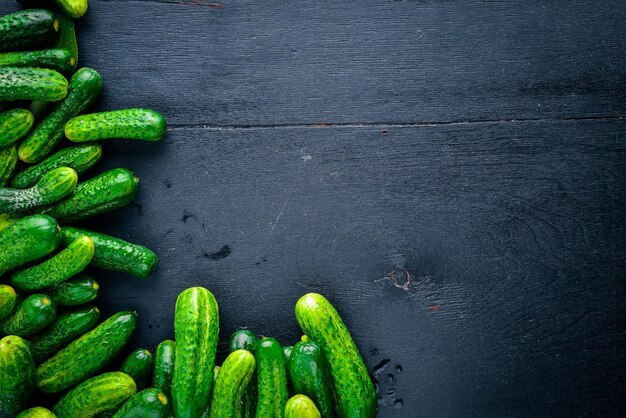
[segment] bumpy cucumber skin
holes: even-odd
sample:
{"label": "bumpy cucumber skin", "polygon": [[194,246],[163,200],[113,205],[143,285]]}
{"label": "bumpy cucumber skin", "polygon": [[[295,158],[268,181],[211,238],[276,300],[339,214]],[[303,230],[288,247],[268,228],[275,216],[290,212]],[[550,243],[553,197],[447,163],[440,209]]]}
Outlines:
{"label": "bumpy cucumber skin", "polygon": [[154,362],[153,355],[146,349],[137,349],[128,356],[123,363],[120,370],[132,377],[135,381],[138,390],[141,390],[147,387],[151,381]]}
{"label": "bumpy cucumber skin", "polygon": [[205,288],[193,287],[182,292],[178,297],[176,302],[174,323],[176,347],[176,357],[171,390],[174,415],[178,418],[195,418],[200,416],[208,405],[212,382],[212,372],[214,368],[219,330],[219,316],[217,303],[212,293]]}
{"label": "bumpy cucumber skin", "polygon": [[36,371],[37,385],[38,389],[45,393],[53,393],[61,391],[95,374],[119,354],[132,335],[136,327],[137,317],[136,312],[124,311],[112,316],[93,329],[72,342],[38,367]]}
{"label": "bumpy cucumber skin", "polygon": [[72,18],[77,19],[83,16],[87,12],[88,6],[88,0],[55,0],[56,4],[61,8],[66,15]]}
{"label": "bumpy cucumber skin", "polygon": [[56,415],[46,408],[40,407],[36,407],[29,409],[22,412],[16,418],[57,418]]}
{"label": "bumpy cucumber skin", "polygon": [[85,144],[76,146],[69,147],[57,152],[36,165],[29,167],[15,175],[11,182],[11,187],[21,189],[28,188],[35,184],[47,173],[57,168],[63,167],[67,167],[71,168],[79,175],[83,173],[95,165],[100,159],[102,155],[102,147],[98,144]]}
{"label": "bumpy cucumber skin", "polygon": [[[229,348],[230,352],[240,349],[246,350],[254,354],[258,340],[257,336],[252,332],[248,330],[237,330],[230,336],[229,343]],[[248,384],[243,395],[242,401],[243,403],[241,412],[242,418],[254,418],[256,413],[257,398],[256,373],[253,373],[252,384]]]}
{"label": "bumpy cucumber skin", "polygon": [[29,338],[31,353],[36,364],[40,364],[57,352],[67,344],[95,327],[100,317],[100,310],[96,307],[87,307],[82,309],[60,314],[52,324],[41,332]]}
{"label": "bumpy cucumber skin", "polygon": [[337,412],[340,417],[375,417],[377,409],[377,398],[374,385],[361,356],[347,328],[338,313],[328,300],[319,294],[309,293],[300,298],[296,305],[295,312],[297,320],[303,332],[313,340],[319,343],[329,364],[335,389]]}
{"label": "bumpy cucumber skin", "polygon": [[15,145],[0,149],[0,187],[4,187],[8,184],[16,169],[19,161],[19,158],[17,154],[17,147]]}
{"label": "bumpy cucumber skin", "polygon": [[52,38],[59,28],[59,23],[56,17],[52,12],[42,9],[28,9],[0,17],[0,51],[13,50],[17,50],[36,46]]}
{"label": "bumpy cucumber skin", "polygon": [[29,110],[25,109],[17,108],[0,113],[0,148],[8,147],[16,142],[28,133],[34,122],[34,116]]}
{"label": "bumpy cucumber skin", "polygon": [[66,122],[91,106],[101,92],[103,84],[101,76],[94,70],[87,68],[81,68],[71,77],[66,99],[58,103],[46,118],[41,121],[19,146],[18,151],[21,160],[28,163],[37,163],[47,156],[57,145],[63,135],[63,129]]}
{"label": "bumpy cucumber skin", "polygon": [[107,171],[78,185],[74,193],[65,199],[40,212],[53,217],[63,224],[84,219],[122,207],[132,202],[138,191],[138,180],[131,171],[123,168],[118,168]]}
{"label": "bumpy cucumber skin", "polygon": [[1,321],[8,317],[12,313],[17,301],[17,296],[15,290],[11,286],[0,284],[0,321]]}
{"label": "bumpy cucumber skin", "polygon": [[305,395],[312,399],[318,407],[319,413],[323,418],[329,418],[334,416],[332,389],[332,377],[330,372],[330,368],[320,345],[313,341],[298,342],[294,347],[289,362],[289,372],[295,393]]}
{"label": "bumpy cucumber skin", "polygon": [[136,393],[136,387],[135,383],[131,377],[121,372],[109,372],[89,379],[80,384],[72,389],[59,400],[52,410],[59,418],[77,418],[75,417],[88,418],[93,417],[98,413],[117,408],[125,402]]}
{"label": "bumpy cucumber skin", "polygon": [[14,417],[22,410],[26,407],[34,391],[35,385],[34,373],[35,367],[29,349],[28,343],[18,336],[11,335],[1,339],[0,342],[0,417]]}
{"label": "bumpy cucumber skin", "polygon": [[59,24],[59,29],[57,38],[53,44],[56,48],[66,49],[74,59],[74,66],[70,69],[73,71],[78,63],[79,54],[78,53],[78,47],[75,30],[74,19],[73,19],[62,14],[58,16]]}
{"label": "bumpy cucumber skin", "polygon": [[158,141],[164,137],[166,129],[166,120],[160,113],[148,109],[132,108],[84,115],[73,118],[65,125],[65,135],[71,142],[83,142],[106,139],[132,139],[148,141]]}
{"label": "bumpy cucumber skin", "polygon": [[317,408],[315,404],[311,399],[306,396],[301,394],[297,394],[288,400],[285,410],[284,418],[321,418],[322,416]]}
{"label": "bumpy cucumber skin", "polygon": [[64,74],[70,73],[75,65],[75,59],[67,49],[57,48],[43,50],[22,52],[12,52],[0,53],[0,67],[31,67],[52,69]]}
{"label": "bumpy cucumber skin", "polygon": [[273,338],[262,338],[257,345],[255,355],[257,363],[257,367],[258,385],[257,383],[258,396],[256,414],[256,418],[268,418],[283,417],[284,411],[288,398],[288,379],[284,354],[281,346],[279,342]]}
{"label": "bumpy cucumber skin", "polygon": [[169,340],[165,340],[158,345],[155,351],[155,358],[153,375],[152,386],[160,390],[169,398],[171,398],[171,389],[173,370],[174,370],[175,354],[176,350],[174,341]]}
{"label": "bumpy cucumber skin", "polygon": [[50,291],[50,296],[54,299],[58,306],[78,306],[92,301],[98,296],[99,290],[99,284],[92,278],[84,274],[80,274],[65,281]]}
{"label": "bumpy cucumber skin", "polygon": [[66,97],[68,93],[68,81],[63,75],[56,71],[48,69],[40,68],[0,67],[0,100],[5,101],[31,100],[52,101],[58,101]]}
{"label": "bumpy cucumber skin", "polygon": [[56,304],[48,295],[42,294],[35,294],[28,297],[18,305],[14,312],[0,324],[0,333],[7,335],[16,335],[22,337],[28,337],[33,335],[40,331],[52,323],[56,317]]}
{"label": "bumpy cucumber skin", "polygon": [[95,249],[93,241],[89,237],[83,236],[72,242],[68,247],[49,259],[39,264],[12,274],[11,279],[12,285],[19,290],[30,291],[43,289],[55,286],[83,271],[87,266],[93,257]]}
{"label": "bumpy cucumber skin", "polygon": [[151,388],[142,391],[134,395],[127,401],[123,405],[113,416],[113,418],[168,418],[170,413],[170,404],[168,398],[159,389]]}
{"label": "bumpy cucumber skin", "polygon": [[94,241],[95,247],[95,253],[90,266],[92,266],[108,270],[125,272],[143,278],[147,277],[158,265],[158,257],[152,251],[145,247],[127,242],[123,240],[108,235],[72,227],[64,227],[62,231],[63,242],[67,245],[70,242],[80,236],[89,236]]}
{"label": "bumpy cucumber skin", "polygon": [[252,376],[255,369],[255,359],[253,354],[246,350],[235,350],[226,359],[221,367],[216,380],[212,395],[209,414],[210,418],[240,418],[242,415],[242,401],[245,390]]}

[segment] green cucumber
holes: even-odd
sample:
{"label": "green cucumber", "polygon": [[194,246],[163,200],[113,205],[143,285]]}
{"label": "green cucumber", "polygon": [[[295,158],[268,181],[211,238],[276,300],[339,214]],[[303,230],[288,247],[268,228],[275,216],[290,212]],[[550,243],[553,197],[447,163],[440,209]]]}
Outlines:
{"label": "green cucumber", "polygon": [[56,418],[56,415],[46,408],[40,407],[36,407],[29,409],[22,412],[16,418]]}
{"label": "green cucumber", "polygon": [[17,147],[14,145],[1,149],[0,150],[0,187],[6,186],[9,182],[18,165],[19,159],[17,152]]}
{"label": "green cucumber", "polygon": [[66,393],[54,406],[53,411],[59,418],[90,418],[102,412],[117,408],[120,406],[136,393],[136,387],[135,383],[131,377],[121,372],[111,372],[102,374],[84,381]]}
{"label": "green cucumber", "polygon": [[36,373],[38,389],[45,393],[53,393],[61,391],[95,374],[114,359],[123,349],[135,330],[137,321],[137,313],[128,311],[123,311],[112,316],[93,329],[72,342],[38,367]]}
{"label": "green cucumber", "polygon": [[252,376],[255,369],[255,359],[253,354],[246,350],[235,350],[226,359],[222,365],[218,374],[213,391],[210,407],[209,417],[213,418],[240,418],[242,415],[242,402],[244,393]]}
{"label": "green cucumber", "polygon": [[[63,136],[63,130],[67,121],[86,110],[94,102],[101,92],[103,84],[101,76],[94,70],[87,68],[81,68],[71,78],[66,98],[55,106],[47,117],[42,120],[20,145],[18,151],[21,160],[28,163],[37,163],[47,156],[56,146]],[[2,96],[0,93],[0,101]]]}
{"label": "green cucumber", "polygon": [[17,108],[0,113],[0,148],[8,147],[18,141],[28,133],[34,122],[34,116],[29,110]]}
{"label": "green cucumber", "polygon": [[11,279],[11,284],[19,290],[28,291],[32,291],[39,290],[55,286],[76,275],[86,268],[93,257],[94,253],[94,244],[90,237],[83,236],[75,240],[66,248],[54,256],[39,264],[12,274]]}
{"label": "green cucumber", "polygon": [[377,398],[375,388],[360,354],[347,328],[338,313],[328,300],[319,294],[309,293],[300,298],[296,305],[295,312],[297,320],[303,332],[313,340],[319,343],[329,364],[335,389],[337,412],[340,417],[375,417],[377,409]]}
{"label": "green cucumber", "polygon": [[17,306],[13,313],[0,324],[0,333],[7,335],[16,335],[22,337],[32,336],[52,323],[56,317],[56,303],[48,296],[44,294],[35,294],[28,297]]}
{"label": "green cucumber", "polygon": [[211,391],[219,331],[219,316],[217,303],[212,293],[203,287],[193,287],[182,292],[178,297],[176,302],[174,323],[176,347],[176,357],[172,382],[172,402],[174,414],[177,418],[192,418],[200,416],[207,407]]}
{"label": "green cucumber", "polygon": [[167,397],[159,389],[151,388],[142,391],[134,395],[127,401],[123,405],[113,416],[113,418],[168,418],[170,413],[170,405]]}
{"label": "green cucumber", "polygon": [[36,46],[41,44],[54,37],[59,29],[59,22],[54,14],[48,10],[40,9],[29,9],[20,11],[0,17],[0,51],[13,50],[18,50]]}
{"label": "green cucumber", "polygon": [[287,367],[289,368],[289,362],[292,354],[293,348],[293,346],[283,346],[283,352],[285,356],[285,359],[287,363]]}
{"label": "green cucumber", "polygon": [[82,17],[87,11],[88,7],[88,0],[55,0],[55,2],[60,9],[68,16],[75,19]]}
{"label": "green cucumber", "polygon": [[73,222],[110,211],[127,205],[133,200],[138,191],[138,180],[131,171],[123,168],[118,168],[107,171],[93,178],[79,184],[72,195],[50,207],[44,209],[40,212],[51,216],[63,223]]}
{"label": "green cucumber", "polygon": [[152,110],[136,108],[126,109],[96,113],[75,117],[65,125],[65,135],[71,142],[83,142],[106,139],[134,139],[148,141],[158,141],[164,137],[166,129],[166,121],[160,113]]}
{"label": "green cucumber", "polygon": [[108,270],[125,272],[143,278],[147,277],[156,267],[158,263],[158,258],[152,251],[145,247],[127,242],[123,240],[104,234],[72,227],[64,227],[62,231],[63,241],[66,245],[78,237],[83,235],[88,236],[94,241],[95,247],[95,253],[90,266],[92,266]]}
{"label": "green cucumber", "polygon": [[146,349],[137,349],[128,356],[123,363],[120,370],[132,377],[135,381],[138,390],[141,390],[145,388],[150,384],[152,377],[152,371],[154,363],[154,359],[151,353]]}
{"label": "green cucumber", "polygon": [[53,102],[39,101],[31,101],[29,106],[29,110],[33,115],[36,123],[38,123],[47,115],[53,104]]}
{"label": "green cucumber", "polygon": [[155,352],[155,356],[152,386],[160,390],[169,398],[171,398],[171,387],[175,358],[175,342],[170,340],[165,340],[158,345]]}
{"label": "green cucumber", "polygon": [[[229,344],[230,353],[240,349],[246,350],[254,354],[258,340],[257,336],[253,332],[243,329],[235,331],[230,337]],[[256,373],[253,373],[252,382],[254,383],[247,386],[243,395],[242,416],[244,418],[254,418],[256,413],[257,398]]]}
{"label": "green cucumber", "polygon": [[59,28],[58,35],[53,45],[55,47],[68,50],[74,61],[74,66],[71,70],[73,71],[78,63],[79,54],[78,53],[78,47],[75,30],[74,19],[73,19],[62,14],[58,16],[59,22]]}
{"label": "green cucumber", "polygon": [[58,306],[75,306],[84,304],[92,301],[98,296],[99,290],[99,284],[92,278],[84,274],[80,274],[75,277],[68,279],[50,291],[50,296],[54,299]]}
{"label": "green cucumber", "polygon": [[56,71],[50,69],[38,68],[0,67],[0,100],[5,101],[31,100],[52,101],[58,101],[64,98],[68,95],[68,81],[63,75]]}
{"label": "green cucumber", "polygon": [[262,338],[257,345],[255,354],[257,365],[258,385],[257,383],[258,398],[256,412],[256,418],[282,418],[288,398],[288,379],[284,354],[280,344],[275,338]]}
{"label": "green cucumber", "polygon": [[57,352],[67,344],[95,327],[100,317],[100,310],[96,307],[87,307],[82,309],[63,313],[58,316],[54,323],[44,330],[29,339],[31,349],[31,353],[36,364],[40,364]]}
{"label": "green cucumber", "polygon": [[0,284],[0,321],[1,321],[8,317],[12,313],[17,301],[17,296],[15,290],[11,286]]}
{"label": "green cucumber", "polygon": [[315,404],[311,399],[304,395],[298,394],[289,399],[286,406],[285,411],[284,418],[321,418],[322,416],[317,408]]}
{"label": "green cucumber", "polygon": [[11,52],[0,53],[0,67],[32,67],[52,69],[64,74],[70,74],[75,65],[75,59],[67,49],[58,48],[32,51]]}
{"label": "green cucumber", "polygon": [[327,418],[334,416],[332,391],[332,379],[330,368],[320,345],[313,341],[300,341],[294,347],[289,362],[289,372],[295,393],[305,395],[312,399],[317,406],[322,417]]}
{"label": "green cucumber", "polygon": [[15,176],[11,182],[11,187],[21,189],[30,187],[36,183],[47,173],[54,169],[62,167],[68,167],[73,169],[79,176],[95,165],[100,159],[102,155],[102,147],[98,144],[84,144],[65,148],[50,156],[44,160],[37,164],[29,167],[17,174]]}
{"label": "green cucumber", "polygon": [[35,389],[35,377],[34,379],[35,368],[29,348],[28,343],[18,336],[8,336],[0,340],[0,417],[14,417],[22,410],[26,407]]}

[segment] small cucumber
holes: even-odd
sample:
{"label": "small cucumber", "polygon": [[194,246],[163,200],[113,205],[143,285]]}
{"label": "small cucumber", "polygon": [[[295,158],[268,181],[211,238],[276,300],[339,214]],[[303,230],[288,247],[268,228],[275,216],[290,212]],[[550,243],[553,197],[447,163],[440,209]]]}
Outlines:
{"label": "small cucumber", "polygon": [[210,407],[209,417],[213,418],[240,418],[242,415],[242,402],[244,393],[252,376],[255,369],[255,359],[253,354],[246,350],[235,350],[226,359],[222,365],[218,374],[213,391]]}
{"label": "small cucumber", "polygon": [[46,408],[40,407],[36,407],[29,409],[22,412],[16,418],[56,418],[56,415]]}
{"label": "small cucumber", "polygon": [[59,22],[54,14],[48,10],[40,9],[27,9],[0,17],[0,51],[13,50],[18,50],[36,46],[41,44],[50,39],[52,39],[59,29]]}
{"label": "small cucumber", "polygon": [[0,321],[1,321],[8,317],[12,313],[17,301],[17,296],[15,290],[11,286],[0,284]]}
{"label": "small cucumber", "polygon": [[154,364],[154,359],[151,353],[146,349],[137,349],[128,356],[123,363],[120,370],[132,377],[135,381],[138,390],[141,390],[145,388],[150,384],[152,377],[152,371]]}
{"label": "small cucumber", "polygon": [[59,24],[59,28],[58,35],[53,45],[58,48],[65,49],[70,53],[75,64],[71,70],[73,71],[78,63],[78,47],[75,30],[74,19],[73,19],[62,14],[58,16]]}
{"label": "small cucumber", "polygon": [[337,414],[342,417],[357,417],[362,418],[375,417],[377,409],[377,398],[375,388],[360,354],[347,328],[338,313],[328,300],[321,295],[313,293],[309,293],[300,298],[296,305],[295,312],[297,320],[303,332],[313,340],[319,343],[330,366],[336,397]]}
{"label": "small cucumber", "polygon": [[8,271],[27,263],[34,261],[47,255],[54,251],[59,245],[61,241],[61,236],[60,229],[54,219],[45,215],[31,215],[23,218],[12,223],[0,231],[0,276]]}
{"label": "small cucumber", "polygon": [[329,418],[334,416],[332,392],[332,378],[328,363],[319,344],[313,341],[300,341],[294,347],[289,362],[289,372],[295,393],[305,395],[312,399],[317,406],[322,417]]}
{"label": "small cucumber", "polygon": [[176,300],[174,324],[176,347],[176,356],[171,391],[174,416],[178,418],[194,418],[200,416],[207,407],[211,391],[219,331],[219,316],[217,303],[212,293],[203,287],[193,287],[182,292]]}
{"label": "small cucumber", "polygon": [[84,274],[80,274],[75,277],[68,279],[50,291],[50,295],[57,304],[59,306],[75,306],[84,304],[92,301],[98,296],[99,290],[99,284],[92,278]]}
{"label": "small cucumber", "polygon": [[36,100],[47,101],[58,101],[66,97],[68,93],[68,81],[63,75],[56,71],[48,69],[40,68],[0,67],[0,101]]}
{"label": "small cucumber", "polygon": [[93,178],[79,184],[73,194],[65,199],[39,212],[52,216],[62,223],[73,222],[110,211],[127,205],[133,200],[138,191],[138,180],[131,171],[123,168],[118,168],[107,171]]}
{"label": "small cucumber", "polygon": [[95,374],[105,366],[119,354],[132,335],[136,327],[137,317],[136,312],[124,311],[114,315],[93,329],[72,342],[38,367],[36,373],[38,389],[45,393],[53,393],[61,391]]}
{"label": "small cucumber", "polygon": [[94,253],[94,244],[90,237],[83,236],[75,240],[66,248],[54,256],[39,264],[12,274],[11,279],[12,285],[19,290],[28,291],[34,291],[55,286],[76,275],[86,268],[93,257]]}
{"label": "small cucumber", "polygon": [[55,0],[55,2],[60,9],[68,16],[75,19],[82,17],[87,11],[88,7],[88,0]]}
{"label": "small cucumber", "polygon": [[288,379],[284,355],[281,345],[275,338],[262,338],[257,345],[255,354],[257,365],[258,385],[257,383],[258,397],[256,415],[257,418],[268,418],[283,417],[284,412],[288,397]]}
{"label": "small cucumber", "polygon": [[8,147],[18,141],[28,133],[34,122],[34,116],[29,110],[17,108],[0,113],[0,148]]}
{"label": "small cucumber", "polygon": [[311,399],[304,395],[298,394],[289,399],[286,406],[285,411],[284,418],[321,418],[322,416],[317,408],[315,404]]}
{"label": "small cucumber", "polygon": [[[231,334],[229,341],[229,345],[230,353],[240,349],[246,350],[254,354],[258,340],[257,336],[251,331],[243,329],[244,330],[238,330]],[[252,384],[248,384],[243,395],[242,402],[242,418],[254,418],[256,413],[257,398],[256,373],[253,373]]]}
{"label": "small cucumber", "polygon": [[17,153],[17,147],[15,145],[0,149],[0,187],[3,187],[7,185],[11,179],[17,167],[19,159]]}
{"label": "small cucumber", "polygon": [[135,108],[82,115],[74,118],[65,125],[65,135],[71,142],[83,142],[106,139],[134,139],[148,141],[158,141],[164,137],[166,129],[166,121],[160,113],[152,110]]}
{"label": "small cucumber", "polygon": [[125,272],[143,278],[147,277],[156,267],[158,263],[158,258],[152,251],[145,247],[127,242],[123,240],[104,234],[72,227],[64,227],[62,231],[63,242],[67,245],[68,243],[81,236],[89,236],[94,241],[95,247],[95,253],[90,266],[92,266],[108,270]]}
{"label": "small cucumber", "polygon": [[29,348],[28,343],[18,336],[8,336],[0,340],[0,417],[14,417],[27,406],[34,391],[35,387],[35,381],[34,374],[35,368]]}
{"label": "small cucumber", "polygon": [[65,148],[50,156],[44,160],[37,164],[29,167],[15,175],[11,183],[11,187],[21,189],[30,187],[36,183],[47,173],[54,169],[62,167],[67,167],[72,168],[79,176],[95,165],[100,159],[102,155],[102,147],[98,144],[84,144]]}
{"label": "small cucumber", "polygon": [[[55,106],[47,117],[42,120],[20,145],[18,151],[21,160],[28,163],[37,163],[47,156],[56,146],[63,136],[63,129],[68,120],[85,111],[94,102],[101,92],[103,84],[101,76],[94,70],[87,68],[81,68],[71,78],[66,98]],[[0,93],[0,101],[2,96]]]}
{"label": "small cucumber", "polygon": [[72,389],[63,396],[54,406],[53,411],[58,418],[90,418],[102,412],[117,408],[125,402],[136,393],[136,387],[135,383],[131,377],[121,372],[112,372],[102,374],[87,380]]}
{"label": "small cucumber", "polygon": [[155,352],[155,356],[152,386],[160,390],[169,398],[171,398],[171,387],[175,358],[175,342],[170,340],[165,340],[158,345]]}
{"label": "small cucumber", "polygon": [[159,390],[154,388],[150,388],[142,391],[134,395],[127,401],[123,405],[113,416],[113,418],[168,418],[170,413],[170,405],[167,396]]}
{"label": "small cucumber", "polygon": [[0,324],[0,333],[7,335],[16,335],[22,337],[32,336],[52,323],[56,317],[56,304],[49,296],[42,294],[35,294],[28,297],[18,305],[14,312]]}
{"label": "small cucumber", "polygon": [[0,67],[31,67],[52,69],[64,74],[70,74],[75,65],[75,59],[67,49],[58,48],[32,51],[11,52],[0,53]]}
{"label": "small cucumber", "polygon": [[31,349],[31,353],[36,364],[40,364],[57,352],[67,344],[95,327],[100,317],[100,310],[96,307],[87,307],[82,309],[60,314],[52,325],[29,339]]}

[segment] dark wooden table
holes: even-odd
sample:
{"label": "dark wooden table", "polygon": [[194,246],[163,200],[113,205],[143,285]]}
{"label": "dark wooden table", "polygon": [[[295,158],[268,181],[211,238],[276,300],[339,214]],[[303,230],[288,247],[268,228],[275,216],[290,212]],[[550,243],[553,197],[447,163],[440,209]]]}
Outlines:
{"label": "dark wooden table", "polygon": [[[80,21],[81,64],[101,71],[107,85],[98,109],[144,106],[164,112],[171,126],[162,143],[107,143],[102,168],[130,166],[142,180],[136,204],[90,223],[93,227],[151,246],[162,259],[158,272],[146,281],[103,272],[94,273],[103,284],[101,310],[137,309],[141,325],[133,344],[151,347],[173,335],[173,306],[178,293],[189,286],[206,285],[221,303],[222,344],[233,330],[242,326],[291,344],[300,336],[292,308],[300,295],[313,291],[327,295],[343,315],[380,387],[380,417],[624,416],[624,277],[625,257],[626,7],[623,1],[484,0],[259,2],[255,1],[93,0],[87,17]],[[0,11],[6,14],[17,6],[3,1]]]}

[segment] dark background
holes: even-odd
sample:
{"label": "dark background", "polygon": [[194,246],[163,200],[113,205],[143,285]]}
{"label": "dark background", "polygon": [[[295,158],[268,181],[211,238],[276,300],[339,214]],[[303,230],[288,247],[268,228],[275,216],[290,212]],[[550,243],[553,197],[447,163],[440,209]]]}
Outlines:
{"label": "dark background", "polygon": [[[121,309],[137,309],[141,324],[132,346],[152,346],[173,335],[173,311],[176,294],[189,286],[206,285],[221,303],[221,343],[239,326],[292,344],[300,336],[292,308],[305,291],[326,294],[343,316],[380,386],[380,417],[620,416],[624,414],[624,273],[626,82],[626,7],[623,1],[469,1],[463,0],[266,2],[260,1],[92,0],[89,14],[79,22],[81,64],[102,72],[106,87],[97,109],[143,106],[161,111],[170,123],[168,135],[161,143],[108,142],[100,169],[128,166],[141,178],[141,191],[134,205],[94,220],[90,226],[152,247],[162,259],[156,274],[145,280],[94,270],[103,287],[100,305],[107,315]],[[18,8],[8,0],[0,5],[2,14]],[[404,288],[394,286],[391,279],[410,281]]]}

